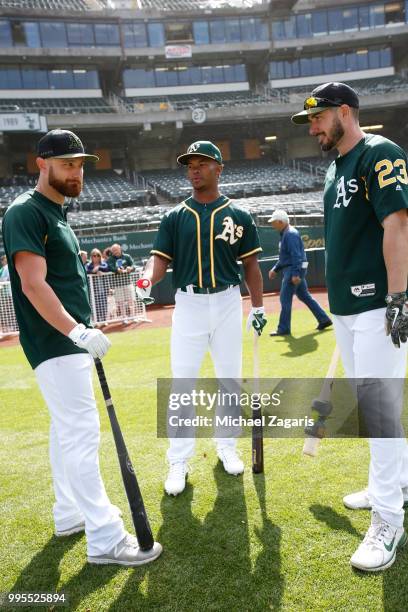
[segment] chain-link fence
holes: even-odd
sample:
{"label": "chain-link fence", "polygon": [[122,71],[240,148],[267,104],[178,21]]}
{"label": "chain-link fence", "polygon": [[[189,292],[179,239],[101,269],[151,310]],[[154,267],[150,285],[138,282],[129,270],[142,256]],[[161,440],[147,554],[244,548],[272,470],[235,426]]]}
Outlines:
{"label": "chain-link fence", "polygon": [[[138,322],[147,321],[145,306],[136,294],[135,285],[141,271],[137,271],[130,273],[101,273],[87,275],[92,315],[92,323],[96,326],[104,326],[113,323],[120,323],[127,324]],[[18,326],[13,305],[10,283],[3,280],[0,284],[0,338],[18,333]]]}

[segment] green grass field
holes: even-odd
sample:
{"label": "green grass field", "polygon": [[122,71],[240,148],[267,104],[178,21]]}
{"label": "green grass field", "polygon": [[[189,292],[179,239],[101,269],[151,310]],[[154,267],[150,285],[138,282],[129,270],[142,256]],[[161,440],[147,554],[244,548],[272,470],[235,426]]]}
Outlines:
{"label": "green grass field", "polygon": [[[75,535],[60,541],[53,536],[52,508],[53,498],[48,457],[48,415],[30,369],[19,347],[0,349],[1,445],[0,475],[1,519],[0,591],[65,591],[69,597],[69,610],[94,611],[167,611],[171,612],[292,610],[297,611],[402,611],[408,609],[408,550],[399,553],[395,565],[380,576],[357,573],[350,568],[349,559],[368,527],[369,513],[345,510],[341,496],[366,485],[369,448],[364,440],[325,440],[316,459],[301,457],[303,440],[265,440],[265,474],[253,476],[250,467],[250,438],[238,442],[247,468],[243,477],[226,476],[217,459],[212,440],[198,440],[186,491],[175,499],[164,494],[166,440],[156,438],[155,394],[157,377],[169,376],[169,329],[143,329],[110,335],[113,346],[104,362],[115,406],[144,497],[154,533],[165,549],[159,560],[138,570],[87,565],[84,535]],[[333,331],[316,332],[310,313],[294,312],[294,339],[271,339],[266,333],[260,340],[261,375],[265,377],[324,377],[334,345]],[[122,508],[127,528],[132,527],[111,433],[99,390],[96,386],[102,426],[101,467],[110,500]],[[252,338],[245,333],[244,375],[252,376]],[[202,373],[211,377],[213,368],[207,358]],[[274,329],[274,315],[266,329]]]}

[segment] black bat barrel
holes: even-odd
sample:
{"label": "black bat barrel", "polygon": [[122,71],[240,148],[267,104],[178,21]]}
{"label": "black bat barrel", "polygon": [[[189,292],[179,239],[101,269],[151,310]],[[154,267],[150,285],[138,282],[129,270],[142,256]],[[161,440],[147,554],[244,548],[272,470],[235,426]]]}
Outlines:
{"label": "black bat barrel", "polygon": [[99,359],[95,359],[95,364],[102,391],[110,421],[116,448],[123,481],[131,512],[133,522],[140,549],[144,551],[152,550],[154,544],[154,540],[144,505],[142,495],[137,480],[124,440],[111,397],[102,363]]}

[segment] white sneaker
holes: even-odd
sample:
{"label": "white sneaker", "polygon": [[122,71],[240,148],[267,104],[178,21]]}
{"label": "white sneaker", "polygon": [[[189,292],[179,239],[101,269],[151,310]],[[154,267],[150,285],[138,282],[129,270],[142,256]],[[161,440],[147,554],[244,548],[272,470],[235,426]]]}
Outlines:
{"label": "white sneaker", "polygon": [[225,447],[224,448],[218,449],[217,452],[219,458],[222,462],[225,470],[228,474],[234,475],[238,475],[244,473],[244,465],[242,461],[238,456],[235,448]]}
{"label": "white sneaker", "polygon": [[400,548],[406,544],[408,539],[403,527],[395,527],[382,520],[380,515],[373,510],[371,524],[365,536],[363,541],[350,559],[350,564],[354,567],[364,571],[381,571],[391,566],[395,560],[397,548]]}
{"label": "white sneaker", "polygon": [[[357,492],[347,495],[343,498],[343,502],[346,507],[350,509],[366,509],[371,510],[371,502],[368,494],[368,490],[367,488]],[[403,496],[403,503],[405,507],[408,503],[408,487],[402,488]]]}
{"label": "white sneaker", "polygon": [[139,548],[137,540],[133,535],[126,533],[125,537],[110,551],[106,554],[95,556],[88,556],[88,562],[92,564],[113,564],[125,566],[139,566],[153,561],[159,557],[162,551],[162,545],[155,541],[153,547],[150,551],[143,551]]}
{"label": "white sneaker", "polygon": [[343,502],[344,506],[350,509],[371,509],[371,502],[368,495],[368,488],[363,489],[363,490],[353,493],[347,495],[343,497]]}
{"label": "white sneaker", "polygon": [[170,466],[168,475],[164,485],[165,490],[168,495],[173,495],[175,496],[179,494],[184,490],[188,473],[188,469],[186,461],[179,461],[171,463],[170,462]]}
{"label": "white sneaker", "polygon": [[56,529],[55,532],[56,537],[64,537],[72,535],[78,533],[83,532],[85,529],[85,523],[84,521],[80,521],[80,522],[67,529],[64,530]]}

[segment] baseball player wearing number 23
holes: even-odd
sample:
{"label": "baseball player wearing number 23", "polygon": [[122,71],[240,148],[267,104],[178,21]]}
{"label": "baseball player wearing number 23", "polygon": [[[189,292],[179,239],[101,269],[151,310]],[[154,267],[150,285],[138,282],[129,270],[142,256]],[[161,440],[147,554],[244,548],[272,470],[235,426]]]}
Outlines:
{"label": "baseball player wearing number 23", "polygon": [[365,134],[359,126],[359,100],[356,92],[344,83],[327,83],[316,88],[305,102],[304,110],[292,117],[293,123],[309,123],[309,134],[317,138],[323,151],[337,148],[339,155],[327,170],[324,197],[326,256],[326,275],[330,308],[332,312],[336,338],[347,377],[354,380],[359,406],[370,442],[369,489],[348,495],[343,500],[347,508],[372,508],[371,524],[364,539],[350,560],[352,566],[364,571],[380,571],[394,563],[397,548],[406,543],[407,539],[403,526],[404,515],[403,504],[408,492],[408,447],[400,421],[407,362],[408,311],[406,295],[408,268],[408,179],[406,154],[397,144],[379,135]]}
{"label": "baseball player wearing number 23", "polygon": [[[205,353],[210,350],[217,379],[240,378],[242,354],[242,309],[239,285],[241,281],[238,260],[242,261],[246,282],[251,298],[252,308],[247,321],[247,331],[252,330],[260,335],[265,324],[262,296],[263,285],[257,257],[261,250],[257,229],[250,214],[219,193],[218,184],[223,167],[220,149],[208,141],[199,141],[190,145],[186,154],[179,156],[178,163],[187,166],[187,176],[193,187],[193,195],[167,213],[162,220],[150,259],[137,289],[140,296],[148,298],[150,287],[164,276],[167,266],[171,263],[173,270],[173,283],[176,288],[176,304],[173,317],[171,344],[171,366],[174,379],[196,379]],[[194,453],[195,437],[181,437],[176,431],[171,437],[167,457],[171,468],[164,486],[168,494],[176,495],[184,490],[187,471],[187,460]],[[243,472],[243,463],[236,453],[236,439],[230,435],[226,437],[217,437],[217,453],[227,472],[236,475]]]}

